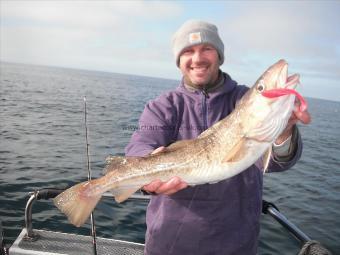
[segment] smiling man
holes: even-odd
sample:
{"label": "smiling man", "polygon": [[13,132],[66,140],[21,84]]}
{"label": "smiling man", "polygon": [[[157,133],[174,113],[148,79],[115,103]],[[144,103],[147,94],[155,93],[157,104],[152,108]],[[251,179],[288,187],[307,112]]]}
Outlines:
{"label": "smiling man", "polygon": [[219,72],[218,65],[219,56],[215,48],[208,44],[203,44],[186,48],[181,54],[180,60],[179,62],[180,68],[184,77],[184,81],[189,85],[199,88],[200,87],[206,88],[206,86],[210,84],[214,84],[217,80]]}
{"label": "smiling man", "polygon": [[194,21],[190,21],[177,31],[173,38],[173,51],[176,58],[176,63],[179,67],[184,77],[185,84],[199,88],[205,88],[210,85],[212,85],[217,81],[219,73],[219,66],[223,64],[224,60],[224,45],[217,32],[216,26],[204,22]]}
{"label": "smiling man", "polygon": [[[178,255],[233,254],[256,255],[259,232],[259,225],[262,203],[262,191],[263,175],[261,162],[259,161],[241,173],[229,179],[213,184],[208,184],[190,187],[176,176],[167,182],[156,180],[147,185],[143,189],[154,194],[148,206],[146,219],[147,227],[145,249],[145,255],[155,255],[174,254]],[[151,153],[160,153],[165,150],[166,146],[176,141],[195,138],[202,132],[232,112],[236,103],[249,88],[236,83],[228,74],[221,71],[220,66],[224,61],[224,45],[221,40],[216,26],[203,21],[192,20],[183,24],[174,35],[172,43],[176,63],[183,74],[183,78],[178,88],[162,95],[147,104],[139,120],[139,125],[153,127],[138,130],[134,133],[126,149],[126,156],[145,156]],[[295,124],[299,121],[307,124],[310,120],[308,112],[300,112],[293,115],[286,129],[273,146],[273,155],[269,163],[268,171],[283,171],[294,165],[301,155],[302,147],[301,137]]]}

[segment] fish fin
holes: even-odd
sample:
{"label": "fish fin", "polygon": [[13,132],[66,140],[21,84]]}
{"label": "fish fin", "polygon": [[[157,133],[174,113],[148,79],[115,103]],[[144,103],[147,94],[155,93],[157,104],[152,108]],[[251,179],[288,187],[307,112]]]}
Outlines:
{"label": "fish fin", "polygon": [[166,150],[164,152],[176,151],[177,150],[188,146],[195,142],[194,138],[189,140],[180,140],[174,143],[173,143],[166,147]]}
{"label": "fish fin", "polygon": [[271,145],[265,153],[264,152],[263,159],[263,172],[265,173],[267,171],[269,163],[271,158],[272,151],[272,147]]}
{"label": "fish fin", "polygon": [[116,202],[119,203],[120,203],[126,200],[139,189],[141,188],[139,187],[131,187],[131,186],[127,188],[120,187],[122,188],[117,188],[110,191],[113,193]]}
{"label": "fish fin", "polygon": [[227,163],[234,162],[238,161],[244,157],[244,153],[246,144],[246,138],[241,138],[235,145],[226,155],[223,159],[222,162]]}
{"label": "fish fin", "polygon": [[86,182],[80,183],[66,190],[53,199],[54,204],[66,215],[71,223],[78,227],[80,227],[88,218],[98,202],[103,194],[101,194],[90,196],[85,193],[89,186],[90,182]]}
{"label": "fish fin", "polygon": [[216,129],[219,129],[219,127],[222,123],[222,121],[220,121],[216,123],[209,128],[202,132],[198,137],[199,138],[203,138],[209,136],[211,134],[216,132]]}
{"label": "fish fin", "polygon": [[105,162],[106,165],[104,169],[103,168],[103,173],[104,175],[115,170],[119,167],[126,164],[132,160],[134,160],[138,158],[139,157],[132,157],[118,156],[108,155],[110,156],[106,157]]}

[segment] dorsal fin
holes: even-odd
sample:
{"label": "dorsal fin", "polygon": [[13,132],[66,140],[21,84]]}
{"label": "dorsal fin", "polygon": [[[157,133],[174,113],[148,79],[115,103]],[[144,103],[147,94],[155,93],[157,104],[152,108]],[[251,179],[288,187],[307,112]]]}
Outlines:
{"label": "dorsal fin", "polygon": [[106,159],[105,161],[106,165],[103,171],[104,174],[106,174],[114,170],[120,166],[128,163],[129,161],[133,160],[134,157],[117,156],[109,155]]}
{"label": "dorsal fin", "polygon": [[180,140],[176,142],[169,145],[164,152],[166,152],[175,151],[186,147],[189,146],[195,142],[194,138],[189,140]]}
{"label": "dorsal fin", "polygon": [[229,119],[230,117],[228,116],[224,118],[217,122],[209,128],[203,131],[198,137],[199,138],[207,137],[208,136],[213,133],[215,133],[220,129],[222,128],[220,126],[225,122],[227,118]]}
{"label": "dorsal fin", "polygon": [[219,127],[222,123],[221,119],[220,121],[219,121],[212,126],[201,133],[198,137],[198,138],[202,138],[207,136],[211,134],[211,133],[215,133],[217,128],[218,130],[219,128]]}

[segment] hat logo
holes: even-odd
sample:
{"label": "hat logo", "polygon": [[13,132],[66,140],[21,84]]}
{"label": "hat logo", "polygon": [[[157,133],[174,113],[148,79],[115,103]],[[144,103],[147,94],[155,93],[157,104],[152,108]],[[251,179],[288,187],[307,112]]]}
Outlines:
{"label": "hat logo", "polygon": [[194,33],[190,33],[189,36],[189,41],[191,44],[196,43],[201,43],[202,41],[201,37],[201,33],[200,32],[196,32]]}

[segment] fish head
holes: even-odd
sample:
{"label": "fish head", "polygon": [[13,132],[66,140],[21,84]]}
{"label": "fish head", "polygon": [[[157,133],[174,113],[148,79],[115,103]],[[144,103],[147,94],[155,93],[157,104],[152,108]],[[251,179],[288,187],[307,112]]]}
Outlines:
{"label": "fish head", "polygon": [[288,77],[288,63],[284,60],[282,59],[277,62],[268,68],[258,80],[255,85],[254,88],[255,89],[260,93],[261,93],[266,90],[279,89],[285,89],[283,88],[291,89],[295,89],[297,85],[299,82],[299,75],[297,74]]}
{"label": "fish head", "polygon": [[291,76],[288,76],[288,63],[284,60],[279,60],[264,72],[253,86],[242,99],[240,104],[244,104],[243,117],[242,124],[247,132],[257,136],[259,140],[274,141],[281,133],[286,126],[294,108],[295,95],[302,98],[295,90],[295,89],[299,82],[299,75],[295,74]]}
{"label": "fish head", "polygon": [[262,75],[263,79],[259,79],[256,89],[260,91],[261,95],[267,98],[272,99],[271,102],[277,102],[277,98],[284,96],[295,95],[298,99],[300,106],[299,110],[304,112],[307,108],[307,104],[303,97],[298,93],[295,89],[299,83],[299,75],[295,74],[288,77],[288,63],[284,60],[280,60],[275,64],[273,65]]}
{"label": "fish head", "polygon": [[[282,59],[277,62],[268,68],[260,77],[253,86],[248,92],[244,99],[248,105],[247,109],[257,109],[254,112],[259,119],[262,115],[264,117],[268,116],[268,112],[276,111],[280,108],[284,107],[284,102],[288,100],[292,102],[293,95],[289,93],[281,95],[280,96],[272,92],[285,91],[287,90],[292,91],[294,90],[299,82],[299,75],[295,74],[289,77],[288,76],[288,63]],[[273,96],[268,96],[271,92]]]}

